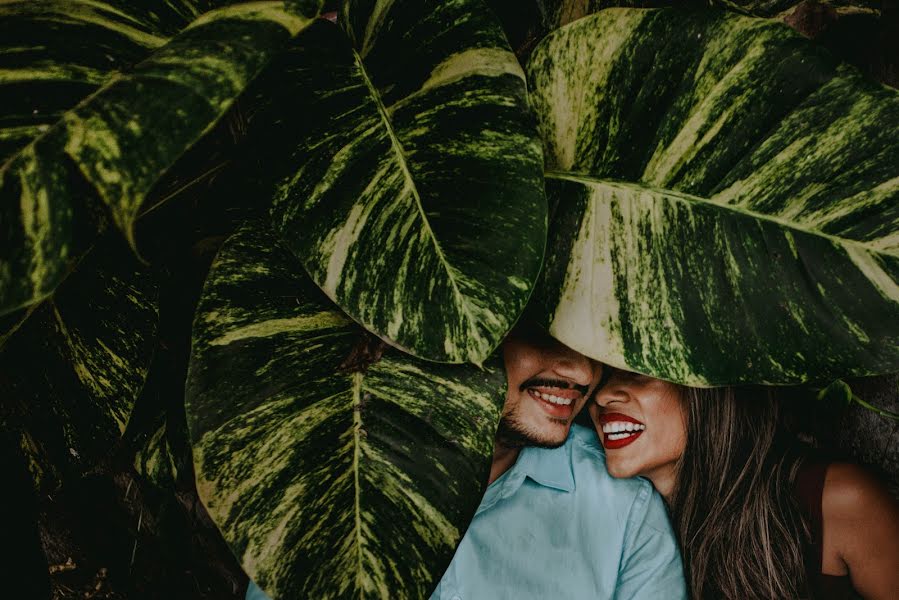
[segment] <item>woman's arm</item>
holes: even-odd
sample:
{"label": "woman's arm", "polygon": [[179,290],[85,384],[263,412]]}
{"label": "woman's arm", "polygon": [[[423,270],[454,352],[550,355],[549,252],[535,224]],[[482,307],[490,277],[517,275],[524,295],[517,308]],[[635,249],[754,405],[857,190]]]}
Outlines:
{"label": "woman's arm", "polygon": [[824,573],[839,574],[847,569],[855,590],[868,600],[896,600],[899,596],[899,504],[878,480],[856,465],[836,462],[828,467],[822,499],[823,525]]}

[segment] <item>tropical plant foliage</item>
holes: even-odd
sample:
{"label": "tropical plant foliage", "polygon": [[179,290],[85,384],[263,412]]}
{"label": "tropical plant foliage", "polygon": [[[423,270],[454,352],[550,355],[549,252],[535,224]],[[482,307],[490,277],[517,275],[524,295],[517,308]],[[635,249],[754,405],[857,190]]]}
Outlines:
{"label": "tropical plant foliage", "polygon": [[224,244],[212,268],[197,312],[187,401],[200,495],[251,577],[276,597],[423,597],[436,585],[480,499],[505,388],[503,371],[494,363],[482,371],[468,367],[428,363],[391,349],[380,356],[367,356],[372,336],[341,313],[320,291],[265,226],[245,226]]}
{"label": "tropical plant foliage", "polygon": [[689,384],[784,383],[887,372],[899,361],[899,332],[882,324],[899,319],[899,261],[896,165],[899,161],[899,98],[894,91],[866,81],[853,69],[840,65],[782,25],[725,14],[689,15],[672,11],[611,10],[580,21],[550,36],[534,51],[528,69],[544,141],[548,191],[555,206],[555,221],[542,291],[551,316],[550,332],[571,346],[614,365]]}
{"label": "tropical plant foliage", "polygon": [[[525,306],[540,266],[546,223],[540,144],[525,93],[524,74],[495,20],[485,11],[472,10],[472,2],[437,3],[395,2],[388,9],[349,2],[341,17],[347,31],[323,21],[311,29],[285,57],[272,84],[263,88],[273,100],[255,120],[277,124],[277,131],[256,132],[269,141],[267,174],[276,178],[271,213],[274,228],[316,281],[349,315],[375,333],[417,356],[448,362],[483,362]],[[498,214],[502,212],[501,235],[495,235]]]}
{"label": "tropical plant foliage", "polygon": [[6,429],[16,431],[29,462],[29,468],[41,488],[52,489],[63,480],[90,470],[107,455],[126,427],[135,401],[141,390],[155,349],[158,313],[156,282],[129,251],[121,239],[107,237],[78,266],[77,270],[60,288],[52,299],[43,303],[27,316],[2,348],[4,370],[2,415]]}
{"label": "tropical plant foliage", "polygon": [[[107,223],[115,223],[134,248],[133,225],[146,197],[165,172],[211,128],[276,51],[314,17],[314,8],[302,3],[259,2],[218,9],[197,17],[206,4],[170,3],[148,12],[142,3],[55,2],[6,2],[0,8],[5,54],[16,68],[0,72],[5,91],[17,101],[5,103],[0,120],[3,164],[0,177],[0,315],[18,311],[4,318],[3,341],[16,329],[18,342],[37,349],[46,344],[69,348],[63,360],[85,388],[88,413],[98,406],[109,417],[84,419],[94,444],[121,432],[143,383],[155,343],[155,326],[142,314],[154,310],[152,274],[111,241],[97,241]],[[23,390],[37,386],[33,371],[10,369],[25,381],[11,384],[11,397],[21,405],[35,407],[27,397],[74,401],[68,385],[52,391],[64,378],[52,375],[32,392]],[[37,310],[37,322],[55,321],[57,325],[22,324],[78,265],[70,293],[60,294]],[[113,310],[115,302],[127,298],[136,310]],[[24,354],[17,346],[6,350],[11,361]],[[110,349],[119,344],[133,344],[123,355]],[[69,454],[80,457],[81,451],[70,443]],[[61,418],[67,429],[75,419]],[[83,354],[94,343],[101,347]],[[104,430],[104,423],[118,424]]]}
{"label": "tropical plant foliage", "polygon": [[[425,597],[440,577],[482,494],[505,384],[495,348],[528,306],[565,343],[604,362],[688,384],[821,382],[847,376],[899,372],[899,186],[899,97],[776,22],[693,5],[690,10],[609,9],[608,2],[534,0],[525,4],[489,1],[350,0],[339,3],[337,24],[315,19],[320,3],[176,1],[17,0],[0,4],[0,98],[0,183],[0,423],[13,437],[39,489],[48,492],[98,467],[118,444],[141,442],[127,462],[145,479],[164,487],[193,476],[189,458],[178,457],[184,414],[162,415],[158,405],[134,411],[136,399],[165,404],[146,384],[154,357],[169,351],[159,339],[160,281],[171,264],[149,264],[138,257],[167,234],[165,224],[152,228],[150,244],[135,232],[159,206],[190,200],[181,190],[211,180],[209,195],[257,219],[229,226],[194,313],[189,373],[181,372],[199,494],[242,567],[273,597]],[[738,3],[742,14],[782,13],[789,3]],[[820,396],[852,400],[851,390],[838,382]],[[526,23],[510,48],[510,22]]]}
{"label": "tropical plant foliage", "polygon": [[[12,2],[0,8],[13,16],[4,20],[7,51],[18,59],[18,70],[8,76],[7,85],[24,76],[18,102],[4,117],[4,148],[8,148],[0,176],[0,209],[3,218],[0,241],[11,251],[0,263],[0,314],[32,304],[48,296],[65,276],[71,264],[89,248],[93,231],[110,219],[135,246],[133,228],[137,215],[153,185],[223,114],[275,52],[312,20],[306,3],[265,2],[241,4],[214,11],[188,23],[171,39],[162,36],[163,25],[118,5],[76,1],[42,3]],[[109,69],[118,63],[130,66],[139,56],[142,60],[123,74]],[[73,52],[64,42],[76,40],[87,52]],[[59,47],[40,45],[48,38],[59,43]],[[53,59],[61,55],[72,57],[65,64]]]}

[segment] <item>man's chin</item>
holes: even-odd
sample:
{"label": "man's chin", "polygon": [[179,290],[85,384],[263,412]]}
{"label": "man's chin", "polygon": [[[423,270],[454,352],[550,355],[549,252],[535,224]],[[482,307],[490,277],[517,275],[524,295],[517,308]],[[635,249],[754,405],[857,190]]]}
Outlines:
{"label": "man's chin", "polygon": [[570,430],[571,423],[566,421],[557,422],[555,428],[558,432],[549,433],[540,431],[536,428],[532,428],[513,420],[503,417],[500,422],[496,436],[497,443],[508,448],[519,448],[527,446],[532,446],[544,448],[557,448],[564,444]]}

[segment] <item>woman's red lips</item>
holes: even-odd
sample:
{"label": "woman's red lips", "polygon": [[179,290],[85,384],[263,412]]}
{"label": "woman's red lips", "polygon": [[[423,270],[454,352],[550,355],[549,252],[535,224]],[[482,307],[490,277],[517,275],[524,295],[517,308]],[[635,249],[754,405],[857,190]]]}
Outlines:
{"label": "woman's red lips", "polygon": [[645,429],[645,425],[641,422],[634,418],[620,413],[603,413],[598,416],[603,445],[606,449],[611,450],[622,448],[632,443],[642,434]]}
{"label": "woman's red lips", "polygon": [[612,450],[622,448],[634,442],[642,433],[642,431],[632,433],[626,437],[621,439],[609,439],[609,434],[603,434],[603,444],[604,448]]}

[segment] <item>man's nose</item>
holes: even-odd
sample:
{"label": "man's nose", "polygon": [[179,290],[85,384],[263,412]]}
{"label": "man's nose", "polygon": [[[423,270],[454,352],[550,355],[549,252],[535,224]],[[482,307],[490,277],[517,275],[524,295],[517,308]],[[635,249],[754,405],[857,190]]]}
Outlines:
{"label": "man's nose", "polygon": [[555,373],[561,377],[582,385],[589,385],[593,382],[595,370],[599,368],[597,364],[587,357],[559,343],[557,343],[553,349],[553,364],[552,368]]}

